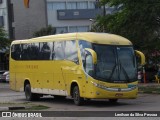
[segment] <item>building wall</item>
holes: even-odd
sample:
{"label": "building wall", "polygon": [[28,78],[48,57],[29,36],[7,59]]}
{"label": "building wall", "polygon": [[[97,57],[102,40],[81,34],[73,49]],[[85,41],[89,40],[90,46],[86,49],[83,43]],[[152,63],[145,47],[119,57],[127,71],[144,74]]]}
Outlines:
{"label": "building wall", "polygon": [[[94,7],[89,4],[95,2],[95,0],[59,0],[61,1],[53,0],[47,0],[47,11],[48,21],[48,25],[52,25],[52,26],[57,28],[57,33],[66,32],[83,31],[89,31],[90,27],[92,23],[93,22],[88,19],[90,18],[83,19],[85,18],[81,19],[76,19],[64,20],[60,20],[58,19],[57,10],[68,10],[70,9],[76,12],[75,10],[82,9],[82,10],[87,9],[96,9],[91,7]],[[84,9],[82,4],[82,8],[80,7],[74,9],[72,8],[68,8],[72,6],[68,5],[72,2],[72,3],[79,2],[84,2],[88,5],[86,6],[84,6]],[[58,3],[61,3],[61,6],[56,5],[54,5]]]}
{"label": "building wall", "polygon": [[13,30],[12,31],[15,37],[15,39],[25,39],[33,37],[33,33],[38,30],[39,30],[43,27],[46,27],[47,23],[46,12],[46,7],[45,0],[29,0],[29,8],[26,8],[24,5],[24,1],[22,0],[11,0],[11,3],[9,4],[13,4],[13,15],[12,26]]}
{"label": "building wall", "polygon": [[8,11],[7,4],[7,0],[0,0],[0,27],[3,27],[7,34],[9,34],[8,21]]}

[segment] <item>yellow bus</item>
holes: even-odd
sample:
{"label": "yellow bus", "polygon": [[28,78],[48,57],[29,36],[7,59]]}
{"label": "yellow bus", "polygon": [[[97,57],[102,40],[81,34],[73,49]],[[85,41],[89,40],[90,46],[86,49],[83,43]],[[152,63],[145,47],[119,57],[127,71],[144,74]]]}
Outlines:
{"label": "yellow bus", "polygon": [[70,33],[39,37],[26,40],[17,40],[13,41],[11,45],[10,56],[10,89],[17,91],[24,91],[27,100],[34,100],[38,99],[44,95],[52,95],[55,97],[61,96],[62,97],[70,96],[73,97],[74,102],[77,106],[83,104],[84,100],[91,99],[107,99],[111,102],[117,102],[118,99],[133,99],[137,97],[138,88],[137,69],[136,54],[140,56],[142,66],[145,62],[145,57],[143,53],[139,51],[134,51],[133,46],[131,42],[125,38],[117,35],[104,33],[81,32],[79,33]]}

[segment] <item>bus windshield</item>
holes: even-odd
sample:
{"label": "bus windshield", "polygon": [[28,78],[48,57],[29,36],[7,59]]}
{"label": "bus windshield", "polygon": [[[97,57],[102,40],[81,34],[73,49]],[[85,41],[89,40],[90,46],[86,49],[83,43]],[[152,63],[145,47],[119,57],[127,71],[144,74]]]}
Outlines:
{"label": "bus windshield", "polygon": [[136,65],[135,56],[134,52],[133,47],[129,46],[115,46],[103,45],[93,44],[93,48],[94,50],[97,54],[97,64],[95,67],[95,75],[96,79],[100,80],[102,81],[119,83],[124,82],[132,82],[136,80],[137,78],[137,69]]}

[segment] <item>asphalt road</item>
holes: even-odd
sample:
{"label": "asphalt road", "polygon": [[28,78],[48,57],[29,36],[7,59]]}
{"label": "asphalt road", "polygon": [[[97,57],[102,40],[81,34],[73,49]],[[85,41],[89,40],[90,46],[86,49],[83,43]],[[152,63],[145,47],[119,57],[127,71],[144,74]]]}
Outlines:
{"label": "asphalt road", "polygon": [[[50,107],[50,108],[46,110],[44,111],[95,111],[94,114],[94,116],[97,110],[97,114],[102,114],[100,115],[105,116],[106,113],[104,111],[119,111],[119,112],[128,111],[134,112],[137,111],[144,111],[142,112],[149,111],[160,111],[160,95],[158,94],[139,94],[139,96],[137,99],[119,100],[117,104],[111,104],[107,101],[109,100],[94,100],[88,101],[82,106],[75,106],[72,99],[56,99],[51,96],[46,96],[38,101],[30,102],[31,104],[42,105]],[[0,105],[7,103],[16,103],[23,103],[27,102],[25,99],[24,93],[22,92],[16,92],[9,89],[9,84],[7,83],[0,83]],[[90,117],[85,118],[88,120],[93,119],[99,119],[96,117],[92,118]],[[79,116],[83,116],[83,112],[79,112]],[[152,116],[152,119],[159,120],[159,118],[155,117],[153,118]],[[56,120],[60,119],[59,117],[57,118],[53,118]],[[100,118],[105,120],[105,118],[104,117],[100,117]],[[128,119],[125,117],[124,119],[124,116],[122,120]],[[144,120],[148,119],[149,120],[147,116],[147,119],[146,116]],[[76,117],[76,119],[81,119],[78,117]],[[100,113],[100,111],[103,111],[103,112],[104,113]],[[72,118],[64,118],[67,119],[67,120]],[[76,112],[73,112],[73,114],[76,114]],[[140,119],[143,119],[144,117],[141,117]],[[109,119],[109,118],[112,119],[110,117],[106,117]],[[72,119],[74,120],[75,118],[73,117]],[[118,119],[121,120],[121,117]],[[139,120],[139,118],[140,117],[135,117],[138,118]],[[132,116],[131,120],[133,118]]]}

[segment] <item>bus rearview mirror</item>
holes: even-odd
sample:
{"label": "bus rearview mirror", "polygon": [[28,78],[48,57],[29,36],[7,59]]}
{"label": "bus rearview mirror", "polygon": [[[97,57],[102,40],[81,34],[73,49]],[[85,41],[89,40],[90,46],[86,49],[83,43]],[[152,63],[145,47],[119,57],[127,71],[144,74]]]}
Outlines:
{"label": "bus rearview mirror", "polygon": [[93,64],[97,64],[97,55],[95,51],[91,49],[87,48],[84,49],[89,52],[92,56],[92,58]]}
{"label": "bus rearview mirror", "polygon": [[135,50],[136,56],[139,56],[141,60],[140,59],[141,63],[139,64],[144,65],[146,64],[145,60],[145,56],[141,51]]}

